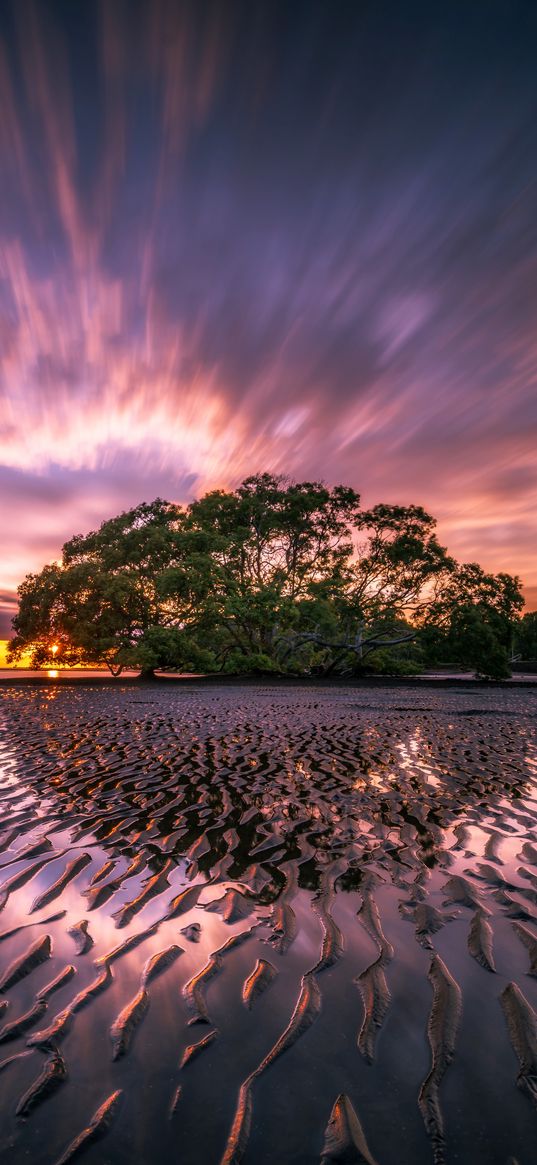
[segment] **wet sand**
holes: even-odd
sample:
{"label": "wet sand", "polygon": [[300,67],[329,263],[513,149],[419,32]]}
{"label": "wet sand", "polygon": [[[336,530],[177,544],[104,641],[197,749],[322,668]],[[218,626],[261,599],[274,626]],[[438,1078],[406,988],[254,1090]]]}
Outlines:
{"label": "wet sand", "polygon": [[532,1165],[537,1159],[537,691],[529,689],[385,688],[169,685],[2,686],[0,697],[0,1156],[3,1165],[56,1165],[73,1159],[113,1165],[177,1162],[183,1165],[310,1165],[340,1161],[407,1165]]}

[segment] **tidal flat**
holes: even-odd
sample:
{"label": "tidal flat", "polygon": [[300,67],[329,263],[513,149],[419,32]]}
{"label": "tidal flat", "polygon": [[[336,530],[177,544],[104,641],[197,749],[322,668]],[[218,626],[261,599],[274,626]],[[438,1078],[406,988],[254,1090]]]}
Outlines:
{"label": "tidal flat", "polygon": [[508,688],[333,687],[129,685],[2,686],[0,698],[0,1152],[1,1165],[57,1165],[74,1159],[109,1165],[315,1165],[346,1161],[385,1165],[535,1165],[537,1136],[537,690]]}

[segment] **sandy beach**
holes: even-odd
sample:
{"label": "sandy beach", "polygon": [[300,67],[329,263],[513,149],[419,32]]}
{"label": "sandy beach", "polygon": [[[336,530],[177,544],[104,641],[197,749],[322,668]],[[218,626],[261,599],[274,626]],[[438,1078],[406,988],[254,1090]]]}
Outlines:
{"label": "sandy beach", "polygon": [[90,1165],[142,1165],[158,1161],[196,1165],[310,1165],[340,1161],[401,1165],[508,1165],[532,1165],[537,1132],[537,689],[313,686],[202,684],[3,685],[0,690],[0,1154],[5,1165],[58,1165],[79,1156]]}

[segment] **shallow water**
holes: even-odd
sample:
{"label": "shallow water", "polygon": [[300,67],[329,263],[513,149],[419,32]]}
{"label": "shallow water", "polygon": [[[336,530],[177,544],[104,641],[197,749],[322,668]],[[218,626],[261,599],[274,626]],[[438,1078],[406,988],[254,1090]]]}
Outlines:
{"label": "shallow water", "polygon": [[[537,757],[536,694],[530,690],[447,690],[255,687],[182,689],[165,683],[143,687],[4,687],[0,694],[0,976],[6,1008],[0,1018],[0,1151],[2,1163],[50,1165],[61,1160],[107,1099],[122,1091],[95,1123],[94,1136],[77,1147],[87,1165],[151,1163],[277,1165],[370,1160],[382,1165],[534,1163],[537,1159]],[[68,966],[75,970],[40,1004],[42,989]],[[342,1093],[332,1136],[324,1137],[333,1106]],[[133,935],[141,940],[120,953],[115,949]],[[161,965],[147,964],[158,952],[168,952]],[[13,1023],[29,1013],[20,1033]]]}

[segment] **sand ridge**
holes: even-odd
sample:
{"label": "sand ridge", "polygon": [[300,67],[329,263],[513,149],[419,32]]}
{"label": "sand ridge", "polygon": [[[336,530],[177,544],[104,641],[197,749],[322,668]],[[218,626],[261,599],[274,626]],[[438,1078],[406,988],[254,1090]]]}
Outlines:
{"label": "sand ridge", "polygon": [[[183,691],[158,684],[150,689],[4,689],[0,694],[0,912],[1,1037],[15,1052],[0,1064],[1,1153],[8,1165],[29,1154],[40,1165],[84,1155],[90,1165],[102,1159],[94,1142],[106,1134],[106,1160],[144,1165],[151,1151],[172,1162],[179,1128],[182,1162],[273,1164],[373,1159],[381,1165],[441,1165],[466,1152],[474,1165],[504,1165],[510,1155],[529,1165],[537,1126],[534,1106],[537,919],[537,699],[528,691],[431,692],[259,687]],[[483,1038],[489,1054],[477,1069],[476,1039]],[[479,1127],[486,1128],[489,1148],[480,1142]]]}

